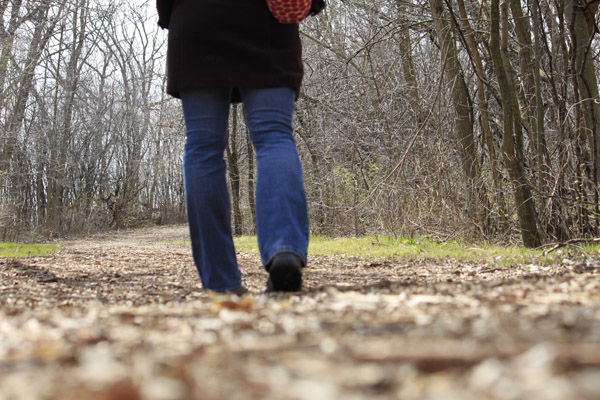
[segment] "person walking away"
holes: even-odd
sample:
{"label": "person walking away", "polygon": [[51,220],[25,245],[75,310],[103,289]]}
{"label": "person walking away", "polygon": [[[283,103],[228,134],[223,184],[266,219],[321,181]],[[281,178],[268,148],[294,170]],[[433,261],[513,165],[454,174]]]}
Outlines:
{"label": "person walking away", "polygon": [[[292,119],[303,76],[301,49],[298,24],[281,24],[274,18],[264,0],[157,0],[158,26],[169,30],[167,58],[167,93],[181,100],[186,128],[186,141],[183,158],[185,195],[193,258],[204,289],[217,292],[242,294],[246,292],[237,263],[231,229],[231,208],[226,179],[226,165],[223,154],[227,144],[227,130],[230,104],[243,102],[246,120],[257,159],[256,226],[261,260],[268,273],[267,291],[299,291],[302,287],[302,269],[306,266],[309,230],[306,196],[303,185],[302,168],[293,135]],[[316,14],[324,7],[323,0],[313,0],[311,13]]]}

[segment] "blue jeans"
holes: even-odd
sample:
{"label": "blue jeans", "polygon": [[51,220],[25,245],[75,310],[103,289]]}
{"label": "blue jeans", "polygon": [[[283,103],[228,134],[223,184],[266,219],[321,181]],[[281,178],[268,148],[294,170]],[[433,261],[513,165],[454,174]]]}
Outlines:
{"label": "blue jeans", "polygon": [[[219,292],[233,291],[241,287],[241,274],[236,261],[231,225],[231,208],[226,179],[226,164],[223,156],[227,143],[227,130],[231,93],[231,89],[205,89],[198,91],[181,92],[181,97],[186,126],[187,140],[184,153],[184,178],[186,202],[194,262],[198,270],[204,289]],[[306,198],[303,185],[302,170],[293,135],[292,123],[295,101],[295,92],[288,88],[269,89],[241,89],[241,95],[245,110],[247,123],[257,160],[256,215],[256,225],[259,249],[265,267],[278,252],[292,252],[299,256],[305,265],[308,243],[308,219]]]}

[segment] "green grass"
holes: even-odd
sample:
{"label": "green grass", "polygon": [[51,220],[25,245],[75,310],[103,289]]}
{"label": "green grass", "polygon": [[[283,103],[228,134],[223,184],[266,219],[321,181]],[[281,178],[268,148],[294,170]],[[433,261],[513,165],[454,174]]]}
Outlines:
{"label": "green grass", "polygon": [[[564,248],[544,256],[542,254],[544,249],[530,249],[519,246],[506,246],[486,244],[475,245],[457,242],[436,242],[425,239],[405,239],[390,237],[353,237],[333,238],[321,236],[313,236],[310,241],[309,250],[309,255],[338,255],[346,257],[358,257],[368,260],[399,259],[424,259],[445,260],[450,259],[462,261],[477,261],[484,260],[493,265],[504,266],[526,263],[532,263],[549,264],[559,262],[568,252],[570,256],[584,254],[598,257],[600,253],[600,246],[583,246],[579,248]],[[256,237],[252,236],[235,237],[236,250],[243,252],[258,253],[258,248]]]}
{"label": "green grass", "polygon": [[20,258],[38,256],[45,256],[58,251],[60,247],[51,245],[35,244],[28,244],[6,243],[0,243],[0,257],[13,258]]}
{"label": "green grass", "polygon": [[[355,257],[370,261],[378,261],[388,259],[408,260],[415,259],[429,259],[441,262],[445,260],[480,262],[484,260],[488,265],[501,267],[522,264],[532,263],[545,265],[559,263],[565,258],[576,259],[583,257],[593,257],[600,258],[600,244],[565,247],[546,255],[542,254],[548,247],[540,249],[530,249],[520,246],[498,245],[486,243],[480,244],[465,243],[457,241],[443,242],[438,242],[427,239],[415,239],[397,238],[385,236],[345,237],[338,238],[321,236],[311,236],[309,247],[309,255],[324,256],[333,256],[337,255],[349,258]],[[257,236],[242,236],[234,238],[236,250],[245,253],[258,253]],[[170,244],[180,246],[190,246],[189,241],[178,241]]]}

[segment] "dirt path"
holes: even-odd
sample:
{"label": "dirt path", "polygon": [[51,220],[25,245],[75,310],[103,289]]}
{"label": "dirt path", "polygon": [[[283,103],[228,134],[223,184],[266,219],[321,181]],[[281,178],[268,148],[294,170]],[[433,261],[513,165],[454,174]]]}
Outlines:
{"label": "dirt path", "polygon": [[169,227],[73,241],[53,257],[12,260],[0,259],[0,399],[308,399],[600,399],[600,264],[593,260],[546,267],[531,265],[503,268],[453,262],[440,265],[426,261],[369,263],[361,260],[330,257],[311,257],[304,291],[299,295],[264,295],[265,274],[256,255],[238,254],[245,282],[252,293],[246,297],[209,296],[202,292],[188,249],[176,243],[186,239],[186,227]]}

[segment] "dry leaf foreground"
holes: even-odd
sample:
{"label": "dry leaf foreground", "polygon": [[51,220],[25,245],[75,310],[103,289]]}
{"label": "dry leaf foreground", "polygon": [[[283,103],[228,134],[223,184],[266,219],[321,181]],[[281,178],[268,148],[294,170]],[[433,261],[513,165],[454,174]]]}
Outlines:
{"label": "dry leaf foreground", "polygon": [[332,257],[311,257],[304,292],[294,295],[263,295],[265,277],[256,255],[238,254],[250,295],[243,298],[206,295],[202,292],[188,249],[171,243],[186,238],[186,227],[173,227],[129,232],[70,243],[53,257],[0,261],[0,399],[210,399],[599,399],[600,391],[600,267],[595,261],[550,266],[525,265],[507,269],[452,262],[439,266],[427,261],[369,263],[361,260]]}

